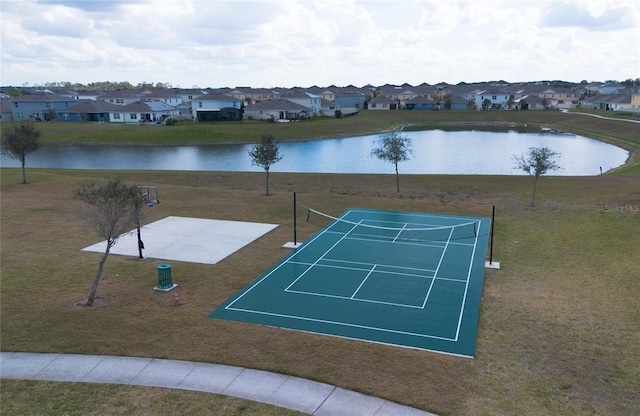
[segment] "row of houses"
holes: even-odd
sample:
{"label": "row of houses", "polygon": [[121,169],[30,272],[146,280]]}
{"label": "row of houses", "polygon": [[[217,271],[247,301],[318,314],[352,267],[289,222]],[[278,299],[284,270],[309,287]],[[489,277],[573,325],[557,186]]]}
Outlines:
{"label": "row of houses", "polygon": [[640,94],[623,86],[616,88],[604,84],[596,93],[586,85],[573,89],[552,87],[544,84],[514,84],[497,82],[493,83],[448,85],[444,83],[433,85],[424,83],[415,87],[408,84],[355,87],[318,87],[286,89],[271,89],[244,87],[213,89],[185,89],[127,90],[102,93],[67,91],[35,91],[28,94],[2,98],[1,120],[56,120],[64,122],[161,123],[170,117],[196,121],[236,121],[246,119],[282,121],[303,120],[313,117],[354,114],[363,109],[375,111],[404,110],[410,111],[488,109],[540,110],[580,105],[591,108],[640,113]]}

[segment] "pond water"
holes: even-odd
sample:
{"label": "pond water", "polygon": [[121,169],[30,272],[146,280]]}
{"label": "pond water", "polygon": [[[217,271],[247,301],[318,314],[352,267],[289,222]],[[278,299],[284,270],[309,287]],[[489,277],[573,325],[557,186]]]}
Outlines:
{"label": "pond water", "polygon": [[[557,163],[563,168],[549,174],[568,176],[582,176],[597,175],[624,164],[629,156],[627,151],[618,147],[581,136],[553,132],[523,133],[514,131],[494,132],[472,130],[463,131],[426,130],[401,132],[412,139],[414,153],[409,160],[399,164],[399,174],[467,174],[490,175],[522,175],[526,173],[514,168],[513,155],[526,154],[528,148],[547,146],[560,153]],[[261,167],[253,166],[248,153],[253,144],[168,146],[45,145],[37,151],[27,156],[27,168],[134,170],[238,171],[264,171]],[[342,173],[374,173],[395,174],[394,165],[369,156],[380,135],[372,135],[335,139],[280,143],[280,152],[284,157],[270,168],[272,172]],[[1,167],[20,167],[19,161],[2,156]]]}

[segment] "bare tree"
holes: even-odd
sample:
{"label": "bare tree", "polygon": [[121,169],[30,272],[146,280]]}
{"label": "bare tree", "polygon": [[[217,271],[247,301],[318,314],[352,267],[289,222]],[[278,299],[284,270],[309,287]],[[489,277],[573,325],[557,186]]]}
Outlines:
{"label": "bare tree", "polygon": [[514,155],[513,158],[515,162],[515,169],[520,169],[529,174],[534,176],[533,192],[532,193],[531,206],[534,207],[537,183],[540,176],[545,174],[550,171],[561,169],[561,167],[553,160],[561,155],[545,145],[544,147],[538,148],[532,147],[528,149],[527,155]]}
{"label": "bare tree", "polygon": [[412,146],[412,142],[410,138],[399,134],[395,132],[391,132],[385,134],[376,142],[378,146],[371,151],[371,155],[377,157],[378,159],[394,163],[396,175],[396,184],[397,192],[400,192],[399,183],[398,162],[409,160],[411,155],[414,153]]}
{"label": "bare tree", "polygon": [[90,207],[86,216],[88,222],[100,236],[106,240],[106,249],[100,261],[90,294],[84,306],[92,306],[94,302],[97,288],[101,278],[103,268],[111,249],[116,243],[121,235],[131,230],[139,222],[140,209],[145,203],[144,197],[136,185],[129,186],[120,178],[108,180],[106,184],[99,184],[92,182],[79,186],[73,193],[75,199],[86,202]]}
{"label": "bare tree", "polygon": [[249,155],[252,159],[252,164],[264,168],[266,172],[266,195],[269,196],[269,171],[271,166],[281,160],[283,156],[279,151],[279,147],[272,135],[267,135],[263,134],[260,139],[249,151]]}
{"label": "bare tree", "polygon": [[0,152],[9,157],[15,159],[20,160],[22,169],[23,184],[27,184],[25,167],[27,154],[35,151],[39,149],[41,145],[39,138],[42,133],[34,127],[33,122],[23,122],[8,128],[4,134],[0,143]]}

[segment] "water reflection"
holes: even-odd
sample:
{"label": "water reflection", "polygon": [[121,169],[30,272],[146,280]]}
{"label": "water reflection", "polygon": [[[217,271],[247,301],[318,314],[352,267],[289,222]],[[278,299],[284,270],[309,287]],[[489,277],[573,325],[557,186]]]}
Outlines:
{"label": "water reflection", "polygon": [[[595,175],[600,174],[600,167],[605,171],[624,164],[628,156],[628,152],[618,147],[587,138],[570,134],[469,131],[426,130],[402,133],[412,138],[415,153],[409,161],[399,163],[400,174],[478,174],[521,175],[525,173],[514,169],[513,155],[527,153],[529,147],[548,146],[562,154],[558,162],[563,169],[552,174],[576,176]],[[248,152],[252,145],[227,145],[175,146],[87,146],[45,145],[37,152],[27,155],[27,167],[77,169],[232,171],[262,171],[262,167],[252,166]],[[338,139],[285,143],[281,143],[280,148],[284,158],[270,169],[274,172],[355,173],[394,173],[394,165],[371,157],[370,152],[380,135],[371,135]],[[2,167],[20,167],[19,161],[2,156]]]}

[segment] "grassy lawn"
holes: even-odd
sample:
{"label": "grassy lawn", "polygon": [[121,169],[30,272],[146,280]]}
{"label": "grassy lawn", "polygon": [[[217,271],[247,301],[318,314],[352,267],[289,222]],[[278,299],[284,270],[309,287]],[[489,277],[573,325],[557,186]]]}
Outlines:
{"label": "grassy lawn", "polygon": [[[20,169],[0,169],[1,347],[3,351],[57,352],[144,356],[229,364],[289,374],[337,385],[445,415],[527,414],[532,415],[631,415],[640,413],[640,313],[637,251],[640,246],[640,172],[637,159],[620,173],[594,177],[544,177],[539,181],[536,208],[529,207],[532,178],[517,176],[402,175],[400,193],[396,195],[394,175],[332,175],[271,173],[271,197],[264,196],[264,173],[122,171],[126,182],[159,185],[162,204],[146,211],[145,224],[170,215],[274,223],[281,226],[215,265],[172,262],[174,282],[178,283],[182,305],[173,307],[173,294],[155,292],[157,260],[109,256],[99,289],[97,306],[87,309],[76,304],[87,296],[101,255],[79,250],[100,240],[80,219],[81,203],[72,199],[72,190],[84,180],[110,178],[114,172],[27,169],[28,184],[22,186]],[[209,319],[204,316],[288,253],[281,245],[292,240],[291,192],[298,191],[298,202],[334,215],[353,207],[490,216],[493,204],[496,208],[494,258],[503,268],[486,271],[475,360],[242,323]],[[1,380],[2,414],[144,414],[173,413],[173,403],[185,403],[175,413],[202,414],[286,414],[280,410],[244,401],[189,392],[114,386],[91,386]],[[639,148],[638,125],[554,112],[468,112],[468,123],[540,123],[607,139],[631,148]],[[337,134],[339,120],[319,120],[306,123],[192,126],[222,137],[221,129],[253,129],[250,135],[237,133],[240,141],[271,129],[284,129],[273,136],[288,139]],[[403,119],[398,112],[371,122],[370,133],[405,124],[441,126],[455,122],[454,113],[431,113]],[[92,125],[94,130],[161,132],[182,127]],[[42,123],[43,138],[65,133],[63,123]],[[298,239],[303,240],[319,230],[316,224],[298,222]],[[342,134],[353,134],[349,123],[366,123],[361,116],[343,120]],[[161,141],[154,133],[146,136],[149,144]],[[316,135],[302,134],[312,125]]]}

